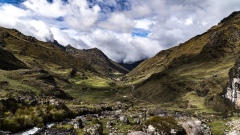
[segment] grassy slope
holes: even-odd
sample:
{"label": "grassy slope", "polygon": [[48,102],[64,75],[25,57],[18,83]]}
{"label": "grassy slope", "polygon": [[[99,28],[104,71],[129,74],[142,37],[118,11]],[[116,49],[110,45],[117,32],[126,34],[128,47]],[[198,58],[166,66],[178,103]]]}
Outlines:
{"label": "grassy slope", "polygon": [[115,62],[111,60],[100,50],[96,48],[85,50],[79,50],[74,48],[69,45],[69,46],[66,47],[66,51],[73,56],[81,60],[85,60],[86,62],[87,63],[92,66],[98,71],[102,74],[105,75],[110,75],[108,74],[116,72],[123,73],[128,73],[128,70],[122,67],[122,66]]}
{"label": "grassy slope", "polygon": [[[236,14],[235,18],[228,18],[228,20],[215,26],[205,33],[199,35],[180,45],[164,51],[159,52],[156,56],[140,64],[138,67],[128,74],[127,81],[134,82],[143,82],[137,85],[137,87],[133,93],[135,97],[156,103],[160,103],[169,102],[174,103],[178,108],[183,101],[191,102],[189,103],[193,105],[208,112],[209,108],[204,105],[221,108],[223,107],[219,97],[228,80],[228,73],[231,68],[239,56],[240,48],[239,46],[240,40],[238,35],[240,34],[239,19],[240,14]],[[205,97],[199,97],[195,91],[197,90],[199,85],[205,85],[209,91]],[[217,78],[213,76],[217,74]],[[144,82],[144,78],[148,78]]]}
{"label": "grassy slope", "polygon": [[[67,53],[63,49],[56,46],[51,43],[39,41],[32,37],[26,36],[16,30],[12,29],[8,29],[0,27],[0,38],[4,40],[5,45],[4,49],[12,53],[19,59],[25,63],[29,68],[34,69],[43,69],[49,72],[49,73],[67,80],[69,79],[72,83],[77,85],[79,88],[84,87],[99,88],[105,87],[110,88],[109,82],[110,84],[113,80],[106,78],[97,71],[83,59],[79,59]],[[64,87],[70,84],[65,84],[61,82],[57,82],[60,87]],[[81,79],[83,75],[88,79]],[[77,72],[72,76],[72,71]],[[96,57],[94,53],[90,57]],[[78,88],[71,90],[74,91]],[[55,77],[56,81],[58,79]]]}

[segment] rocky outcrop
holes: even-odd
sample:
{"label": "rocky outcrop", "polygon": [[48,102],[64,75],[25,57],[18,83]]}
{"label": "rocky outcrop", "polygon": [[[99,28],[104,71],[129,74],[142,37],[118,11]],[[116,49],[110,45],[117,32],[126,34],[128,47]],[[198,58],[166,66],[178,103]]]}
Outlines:
{"label": "rocky outcrop", "polygon": [[236,62],[234,66],[229,72],[229,81],[225,90],[225,98],[229,99],[235,106],[236,109],[240,109],[240,57]]}

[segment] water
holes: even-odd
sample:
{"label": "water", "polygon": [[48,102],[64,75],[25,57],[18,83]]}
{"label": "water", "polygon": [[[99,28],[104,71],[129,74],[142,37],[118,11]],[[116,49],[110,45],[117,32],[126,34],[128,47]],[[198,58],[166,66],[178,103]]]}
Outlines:
{"label": "water", "polygon": [[[27,130],[19,133],[13,134],[16,135],[29,135],[34,134],[40,131],[41,130],[43,129],[41,128],[34,127],[34,128]],[[48,123],[47,125],[46,123],[46,128],[48,128],[48,129],[54,126],[56,123]],[[85,116],[87,115],[83,115],[81,116],[77,116],[75,119],[81,118],[81,119]],[[88,115],[92,115],[98,117],[100,116],[97,114],[86,114]],[[74,119],[73,119],[68,123],[71,123]]]}
{"label": "water", "polygon": [[41,128],[34,127],[34,128],[28,130],[24,132],[15,134],[13,135],[29,135],[34,134],[41,130]]}
{"label": "water", "polygon": [[[34,128],[27,130],[26,131],[14,134],[15,135],[29,135],[34,134],[40,131],[42,128],[40,128],[34,127]],[[50,128],[56,124],[52,123],[49,123],[45,126],[48,128]]]}
{"label": "water", "polygon": [[54,123],[50,123],[46,125],[48,129],[49,128],[50,128],[55,125]]}

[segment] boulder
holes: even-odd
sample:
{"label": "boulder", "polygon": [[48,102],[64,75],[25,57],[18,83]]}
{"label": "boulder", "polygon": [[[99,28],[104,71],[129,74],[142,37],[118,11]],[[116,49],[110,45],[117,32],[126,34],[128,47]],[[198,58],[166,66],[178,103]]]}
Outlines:
{"label": "boulder", "polygon": [[84,135],[102,135],[103,133],[103,129],[101,125],[99,124],[94,124],[96,125],[91,125],[84,127]]}
{"label": "boulder", "polygon": [[135,124],[140,124],[140,119],[139,118],[135,118],[134,121]]}
{"label": "boulder", "polygon": [[126,117],[128,116],[123,115],[119,117],[119,120],[124,123],[128,124],[129,122],[128,118]]}
{"label": "boulder", "polygon": [[128,135],[149,135],[147,133],[140,131],[136,131],[132,132],[127,134]]}
{"label": "boulder", "polygon": [[202,135],[203,134],[201,128],[201,121],[197,120],[189,120],[187,121],[183,123],[182,122],[182,126],[185,130],[188,135]]}
{"label": "boulder", "polygon": [[151,125],[149,125],[147,129],[147,133],[150,135],[153,135],[155,133],[156,129]]}
{"label": "boulder", "polygon": [[121,115],[123,111],[121,110],[116,110],[115,113],[115,115]]}
{"label": "boulder", "polygon": [[236,130],[233,131],[227,134],[228,135],[240,135],[240,132]]}
{"label": "boulder", "polygon": [[73,125],[75,130],[76,129],[83,128],[83,124],[81,118],[77,118],[73,120]]}

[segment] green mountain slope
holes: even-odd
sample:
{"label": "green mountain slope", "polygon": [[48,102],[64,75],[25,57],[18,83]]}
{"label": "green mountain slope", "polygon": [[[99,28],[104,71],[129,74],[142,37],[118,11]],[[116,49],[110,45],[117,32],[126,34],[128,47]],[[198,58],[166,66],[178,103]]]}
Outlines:
{"label": "green mountain slope", "polygon": [[25,63],[31,68],[41,68],[52,69],[52,70],[60,68],[75,68],[78,70],[87,70],[94,71],[94,69],[86,63],[83,61],[75,59],[75,58],[68,54],[62,49],[49,42],[43,42],[39,41],[32,37],[26,36],[14,29],[12,29],[0,28],[0,37],[4,40],[5,44],[5,45],[4,49],[9,51],[13,53],[14,55]]}
{"label": "green mountain slope", "polygon": [[96,48],[85,50],[80,50],[76,49],[69,45],[67,46],[66,47],[66,51],[70,54],[78,59],[83,60],[85,60],[85,62],[93,67],[98,71],[103,74],[107,75],[115,73],[128,73],[128,70],[122,67],[122,66],[115,62],[111,60],[100,50]]}
{"label": "green mountain slope", "polygon": [[[226,84],[228,79],[228,72],[234,64],[239,55],[240,49],[240,12],[234,12],[234,13],[206,32],[193,38],[186,42],[175,47],[160,52],[152,58],[143,62],[136,68],[128,74],[128,81],[139,82],[142,80],[147,79],[139,84],[133,92],[133,95],[139,98],[157,103],[172,102],[178,103],[184,101],[192,103],[194,106],[199,104],[188,95],[191,93],[195,94],[195,98],[196,100],[201,97],[205,97],[201,104],[212,106],[219,104],[219,109],[221,105],[218,99],[222,92],[222,91]],[[203,107],[199,105],[198,107]]]}
{"label": "green mountain slope", "polygon": [[26,36],[14,29],[9,29],[0,27],[0,134],[2,133],[1,130],[10,131],[14,133],[29,128],[36,126],[43,127],[47,122],[58,121],[62,121],[67,118],[73,118],[74,116],[89,113],[96,113],[98,110],[90,104],[85,104],[85,102],[95,103],[118,100],[111,97],[118,92],[118,97],[122,97],[122,91],[119,95],[116,84],[114,79],[121,73],[126,73],[126,70],[106,57],[101,51],[96,49],[84,50],[79,50],[72,48],[75,52],[84,52],[84,57],[81,57],[82,53],[79,53],[79,56],[66,51],[66,48],[56,43],[38,41],[35,37]]}

